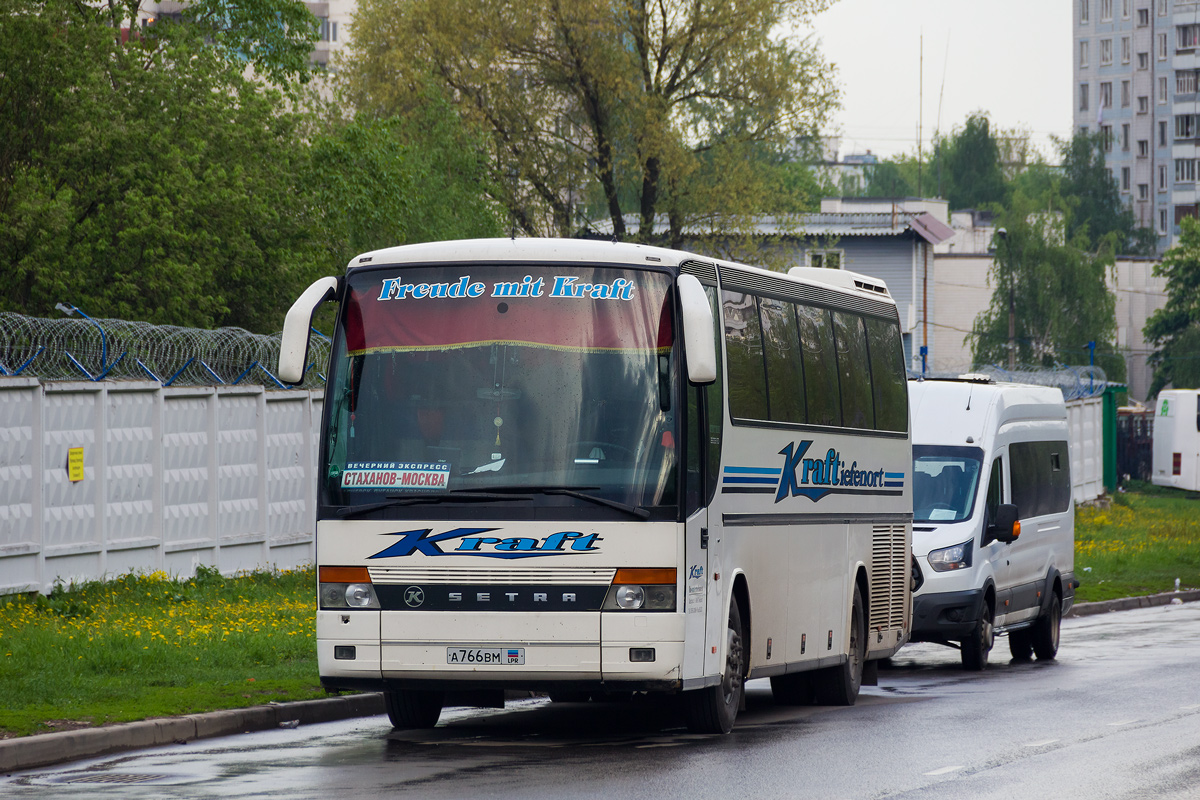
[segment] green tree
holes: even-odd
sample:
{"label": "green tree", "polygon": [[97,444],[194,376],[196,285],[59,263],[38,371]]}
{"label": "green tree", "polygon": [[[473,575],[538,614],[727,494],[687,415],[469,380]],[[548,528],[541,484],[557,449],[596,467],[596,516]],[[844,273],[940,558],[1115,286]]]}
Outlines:
{"label": "green tree", "polygon": [[977,317],[972,331],[974,360],[978,363],[993,363],[1005,366],[1010,363],[1010,318],[1014,329],[1012,361],[1019,365],[1085,364],[1089,357],[1088,342],[1096,342],[1095,360],[1113,380],[1125,379],[1124,361],[1112,347],[1116,330],[1115,297],[1104,281],[1114,262],[1111,249],[1089,254],[1082,241],[1067,242],[1061,215],[1041,213],[1036,203],[1016,192],[1008,209],[997,218],[996,258],[990,277],[995,288],[989,309]]}
{"label": "green tree", "polygon": [[930,165],[935,181],[922,181],[927,186],[935,185],[938,170],[944,175],[946,190],[942,195],[949,201],[951,209],[983,208],[1004,202],[1006,185],[1001,165],[999,143],[991,132],[988,116],[983,112],[976,112],[968,117],[964,126],[937,143],[936,162]]}
{"label": "green tree", "polygon": [[243,77],[244,65],[210,46],[204,29],[185,24],[152,26],[156,30],[123,43],[113,33],[111,10],[68,0],[0,0],[0,149],[0,308],[30,314],[52,314],[57,302],[71,302],[93,315],[189,326],[238,325],[262,332],[277,327],[288,302],[310,277],[317,252],[308,209],[294,182],[306,159],[295,116],[286,112],[280,93]]}
{"label": "green tree", "polygon": [[1064,203],[1067,214],[1066,236],[1072,241],[1082,236],[1088,249],[1097,249],[1105,239],[1118,254],[1152,255],[1158,239],[1152,229],[1138,226],[1131,208],[1122,201],[1118,187],[1105,163],[1105,142],[1102,134],[1076,133],[1071,139],[1057,141],[1061,162],[1062,183],[1058,195],[1068,200]]}
{"label": "green tree", "polygon": [[[491,143],[492,190],[518,228],[528,233],[574,233],[579,213],[591,196],[617,236],[679,244],[687,228],[724,228],[769,206],[771,186],[751,156],[765,143],[781,148],[800,135],[814,135],[837,100],[831,73],[811,40],[788,38],[778,32],[828,6],[828,0],[715,0],[709,3],[636,0],[365,0],[360,4],[347,72],[351,98],[361,107],[386,117],[416,106],[430,79],[446,92],[468,124],[487,132]],[[665,218],[667,233],[656,237],[652,227]],[[636,228],[626,226],[626,214],[637,217]]]}
{"label": "green tree", "polygon": [[1143,330],[1145,337],[1156,349],[1149,361],[1154,368],[1154,375],[1148,394],[1153,396],[1168,385],[1183,388],[1200,387],[1200,220],[1189,217],[1182,220],[1180,237],[1176,245],[1167,251],[1154,273],[1167,279],[1167,300],[1165,305],[1150,316]]}

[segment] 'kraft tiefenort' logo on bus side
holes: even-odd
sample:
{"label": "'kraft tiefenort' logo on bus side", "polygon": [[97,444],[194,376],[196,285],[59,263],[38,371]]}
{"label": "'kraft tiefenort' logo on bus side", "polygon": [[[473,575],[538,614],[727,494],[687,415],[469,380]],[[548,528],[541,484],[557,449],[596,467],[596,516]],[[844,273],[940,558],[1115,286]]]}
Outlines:
{"label": "'kraft tiefenort' logo on bus side", "polygon": [[883,469],[861,469],[857,461],[846,463],[839,452],[831,447],[822,458],[804,458],[812,444],[811,439],[797,443],[790,443],[779,453],[784,459],[783,468],[739,467],[725,467],[722,483],[722,492],[729,493],[773,494],[777,503],[791,496],[804,496],[815,502],[830,494],[852,494],[893,495],[902,493],[904,482],[904,472],[888,472]]}
{"label": "'kraft tiefenort' logo on bus side", "polygon": [[[418,553],[427,556],[450,556],[461,555],[508,559],[516,559],[600,551],[595,543],[604,540],[597,534],[586,534],[579,532],[557,532],[540,539],[521,537],[503,537],[482,535],[498,530],[494,528],[459,528],[435,534],[431,528],[385,534],[401,538],[383,550],[371,556],[371,559],[405,557]],[[450,546],[455,540],[460,540],[453,549],[444,550],[442,545]]]}

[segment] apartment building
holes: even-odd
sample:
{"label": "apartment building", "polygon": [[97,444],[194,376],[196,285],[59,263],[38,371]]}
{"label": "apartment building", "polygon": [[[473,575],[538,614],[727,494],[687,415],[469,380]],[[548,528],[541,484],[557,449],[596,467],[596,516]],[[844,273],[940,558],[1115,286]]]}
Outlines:
{"label": "apartment building", "polygon": [[1158,232],[1160,253],[1170,247],[1178,236],[1180,219],[1198,214],[1197,164],[1200,141],[1200,0],[1073,0],[1074,56],[1074,124],[1077,131],[1103,133],[1107,166],[1139,223]]}

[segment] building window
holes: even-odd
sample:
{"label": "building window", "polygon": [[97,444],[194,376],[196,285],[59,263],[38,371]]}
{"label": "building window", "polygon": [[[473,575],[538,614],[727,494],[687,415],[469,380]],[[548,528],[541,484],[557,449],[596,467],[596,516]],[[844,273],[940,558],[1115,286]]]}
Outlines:
{"label": "building window", "polygon": [[1148,52],[1140,52],[1138,55],[1138,70],[1148,70],[1150,60]]}
{"label": "building window", "polygon": [[1130,10],[1131,0],[1121,0],[1122,14],[1122,19],[1129,19],[1130,15]]}
{"label": "building window", "polygon": [[1195,138],[1197,130],[1197,115],[1193,114],[1175,115],[1175,140],[1186,140]]}
{"label": "building window", "polygon": [[1175,167],[1175,183],[1190,183],[1195,181],[1196,175],[1196,160],[1191,158],[1185,159],[1175,159],[1174,163]]}
{"label": "building window", "polygon": [[1111,21],[1113,16],[1113,4],[1112,0],[1099,0],[1100,14],[1100,21]]}
{"label": "building window", "polygon": [[1179,205],[1175,206],[1175,224],[1178,226],[1185,217],[1197,217],[1197,204],[1188,204],[1184,205]]}
{"label": "building window", "polygon": [[1167,170],[1166,165],[1159,164],[1158,169],[1158,191],[1163,192],[1167,191]]}
{"label": "building window", "polygon": [[1165,60],[1167,57],[1168,46],[1167,41],[1167,33],[1159,33],[1157,36],[1157,56],[1159,60]]}
{"label": "building window", "polygon": [[1177,70],[1175,74],[1176,76],[1176,94],[1195,94],[1197,87],[1197,75],[1195,71],[1189,70]]}
{"label": "building window", "polygon": [[1130,167],[1122,167],[1121,172],[1121,191],[1126,192],[1130,191]]}
{"label": "building window", "polygon": [[1126,64],[1130,63],[1131,53],[1131,46],[1129,37],[1121,37],[1121,63]]}
{"label": "building window", "polygon": [[1158,77],[1158,104],[1166,104],[1168,101],[1168,82],[1166,77]]}
{"label": "building window", "polygon": [[1149,140],[1138,140],[1137,145],[1137,153],[1139,158],[1145,158],[1149,156]]}
{"label": "building window", "polygon": [[1080,24],[1086,24],[1089,22],[1089,12],[1090,0],[1081,0],[1080,9]]}
{"label": "building window", "polygon": [[1101,125],[1099,131],[1102,137],[1103,146],[1105,153],[1111,153],[1112,151],[1113,138],[1112,127],[1111,125]]}
{"label": "building window", "polygon": [[1086,40],[1081,40],[1079,44],[1079,49],[1080,67],[1089,67],[1089,42]]}
{"label": "building window", "polygon": [[1100,43],[1100,57],[1101,65],[1111,65],[1113,60],[1112,47],[1112,39],[1102,39]]}
{"label": "building window", "polygon": [[1150,20],[1150,13],[1148,8],[1140,8],[1137,13],[1137,27],[1145,27],[1149,26]]}
{"label": "building window", "polygon": [[1166,209],[1159,209],[1159,234],[1164,236],[1167,232],[1167,222],[1168,218]]}
{"label": "building window", "polygon": [[1085,111],[1089,110],[1089,83],[1082,83],[1079,87],[1080,93],[1079,95],[1080,99],[1079,111]]}
{"label": "building window", "polygon": [[[1158,7],[1158,16],[1166,16],[1168,13],[1169,0],[1158,0],[1157,9]],[[1088,0],[1084,0],[1085,6],[1087,1]]]}
{"label": "building window", "polygon": [[1100,84],[1099,107],[1102,108],[1112,108],[1112,82],[1103,82]]}
{"label": "building window", "polygon": [[1130,106],[1130,80],[1123,80],[1121,83],[1121,107],[1125,108]]}
{"label": "building window", "polygon": [[1176,26],[1177,36],[1177,50],[1194,50],[1200,40],[1200,24],[1183,25]]}
{"label": "building window", "polygon": [[1138,96],[1138,114],[1147,114],[1149,111],[1149,98],[1146,96]]}
{"label": "building window", "polygon": [[1130,125],[1126,123],[1122,125],[1122,150],[1128,152],[1130,149]]}
{"label": "building window", "polygon": [[1168,143],[1167,124],[1166,120],[1161,120],[1158,122],[1159,132],[1159,146],[1165,147]]}
{"label": "building window", "polygon": [[1142,183],[1138,185],[1138,201],[1147,201],[1149,198],[1149,188],[1148,184]]}
{"label": "building window", "polygon": [[843,264],[843,251],[839,250],[808,250],[806,254],[808,266],[818,268],[841,269]]}

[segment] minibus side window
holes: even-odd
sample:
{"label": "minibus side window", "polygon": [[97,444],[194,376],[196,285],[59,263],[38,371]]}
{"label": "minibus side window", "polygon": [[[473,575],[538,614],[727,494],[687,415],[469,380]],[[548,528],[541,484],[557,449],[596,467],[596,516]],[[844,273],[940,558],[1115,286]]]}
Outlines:
{"label": "minibus side window", "polygon": [[1002,472],[1002,458],[997,458],[993,461],[986,494],[985,527],[994,523],[998,507],[1003,501]]}

